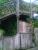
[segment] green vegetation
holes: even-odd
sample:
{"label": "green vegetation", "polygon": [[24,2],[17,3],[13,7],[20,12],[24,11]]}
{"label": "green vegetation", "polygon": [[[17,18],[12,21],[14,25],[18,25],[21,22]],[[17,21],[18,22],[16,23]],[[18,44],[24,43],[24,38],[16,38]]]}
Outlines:
{"label": "green vegetation", "polygon": [[32,21],[34,28],[36,28],[34,27],[38,28],[38,20],[37,19]]}
{"label": "green vegetation", "polygon": [[[0,37],[1,35],[6,36],[14,36],[17,32],[17,19],[13,17],[4,21],[2,21],[2,24],[0,26],[0,34],[1,32]],[[4,29],[4,33],[3,31]]]}
{"label": "green vegetation", "polygon": [[4,31],[3,29],[0,29],[0,37],[3,35]]}
{"label": "green vegetation", "polygon": [[[16,0],[0,0],[0,18],[5,16],[6,15],[10,14],[11,13],[16,12]],[[28,11],[29,13],[30,9],[30,3],[24,2],[21,0],[20,1],[20,10],[23,11]],[[32,10],[36,12],[36,9],[38,13],[38,5],[32,4]],[[7,5],[8,5],[8,6],[7,7]]]}
{"label": "green vegetation", "polygon": [[6,2],[8,2],[8,0],[0,0],[0,4],[4,3],[3,4]]}
{"label": "green vegetation", "polygon": [[8,22],[8,26],[6,23],[7,26],[4,25],[5,29],[5,33],[2,35],[7,36],[14,36],[17,32],[17,23],[16,19],[12,19]]}

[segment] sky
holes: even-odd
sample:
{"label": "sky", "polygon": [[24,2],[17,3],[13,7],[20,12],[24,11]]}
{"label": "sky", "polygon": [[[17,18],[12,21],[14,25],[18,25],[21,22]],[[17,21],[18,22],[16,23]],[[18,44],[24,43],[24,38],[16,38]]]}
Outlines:
{"label": "sky", "polygon": [[35,17],[38,16],[38,14],[35,13],[33,16]]}
{"label": "sky", "polygon": [[[24,0],[22,1],[30,2],[30,0]],[[31,2],[34,2],[36,0],[31,0]]]}
{"label": "sky", "polygon": [[[34,0],[31,0],[32,3],[38,4],[38,1]],[[30,3],[30,0],[24,0],[22,1]]]}

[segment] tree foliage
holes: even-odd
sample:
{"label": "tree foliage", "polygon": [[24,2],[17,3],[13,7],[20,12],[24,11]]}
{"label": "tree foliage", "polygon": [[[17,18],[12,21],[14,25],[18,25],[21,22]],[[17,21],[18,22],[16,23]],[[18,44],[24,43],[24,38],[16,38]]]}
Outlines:
{"label": "tree foliage", "polygon": [[[11,13],[16,12],[16,0],[0,0],[0,18],[4,16],[5,15],[7,15]],[[20,10],[23,11],[28,11],[29,13],[30,9],[30,3],[25,2],[21,0],[20,0],[19,4],[20,2]],[[32,4],[32,11],[36,11],[35,12],[37,11],[38,13],[38,5]]]}
{"label": "tree foliage", "polygon": [[0,26],[0,29],[3,29],[5,32],[4,31],[3,36],[14,36],[17,32],[17,20],[15,16],[13,18],[13,16],[3,21],[2,22]]}

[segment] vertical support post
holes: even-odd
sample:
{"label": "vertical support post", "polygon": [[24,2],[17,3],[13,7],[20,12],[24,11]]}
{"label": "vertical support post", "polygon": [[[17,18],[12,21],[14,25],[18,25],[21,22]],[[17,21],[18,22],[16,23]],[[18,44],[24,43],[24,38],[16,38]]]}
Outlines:
{"label": "vertical support post", "polygon": [[[31,16],[30,14],[31,18],[30,16],[31,20],[31,25],[32,23],[32,4],[31,0],[30,1],[30,12]],[[33,29],[32,33],[34,33],[34,26],[31,28]]]}
{"label": "vertical support post", "polygon": [[19,0],[17,0],[16,3],[16,10],[17,22],[17,33],[19,33]]}
{"label": "vertical support post", "polygon": [[31,17],[29,18],[32,18],[32,5],[31,0],[30,1],[30,12],[31,16],[30,14]]}
{"label": "vertical support post", "polygon": [[[30,1],[30,14],[31,26],[32,30],[33,29],[32,26],[32,4],[31,0]],[[33,31],[32,32],[33,34]]]}
{"label": "vertical support post", "polygon": [[[30,16],[31,20],[31,25],[32,23],[32,4],[31,0],[30,1],[30,12],[31,16],[30,14],[31,18]],[[32,35],[34,35],[34,26],[30,26],[32,27]],[[35,41],[34,38],[34,36],[32,36],[34,41]],[[33,44],[32,46],[34,47]],[[34,42],[33,41],[33,43],[34,43]]]}
{"label": "vertical support post", "polygon": [[19,17],[20,17],[19,14],[19,0],[17,0],[16,3],[16,9],[17,21],[17,34],[18,32],[20,35],[20,48],[21,50],[21,33],[19,33]]}

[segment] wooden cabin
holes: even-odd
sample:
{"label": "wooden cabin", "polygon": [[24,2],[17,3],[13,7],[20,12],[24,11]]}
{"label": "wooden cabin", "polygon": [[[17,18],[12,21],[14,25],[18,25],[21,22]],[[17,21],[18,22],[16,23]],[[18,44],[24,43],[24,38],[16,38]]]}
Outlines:
{"label": "wooden cabin", "polygon": [[[32,26],[30,22],[30,17],[28,15],[24,15],[22,14],[20,15],[20,18],[19,18],[19,34],[17,33],[17,18],[15,14],[10,15],[2,19],[1,19],[0,29],[3,29],[5,32],[3,33],[4,38],[6,36],[6,37],[14,37],[14,40],[15,42],[14,42],[15,44],[14,44],[15,48],[20,48],[21,47],[21,48],[29,48],[33,46],[31,44],[33,44],[33,42],[32,42]],[[10,43],[11,46],[11,43]],[[5,38],[4,39],[5,39]],[[8,39],[8,38],[7,38]],[[11,40],[11,39],[10,40]],[[7,43],[7,42],[6,42]],[[16,43],[17,42],[17,43]]]}
{"label": "wooden cabin", "polygon": [[[15,31],[12,30],[12,31],[9,30],[14,29],[13,26],[14,24],[15,26],[16,31],[14,32],[17,32],[17,18],[15,14],[11,14],[13,15],[10,15],[2,19],[1,20],[0,28],[4,29],[8,35],[9,37],[11,33]],[[21,14],[19,20],[19,31],[20,33],[24,33],[28,32],[28,29],[30,33],[31,29],[32,26],[30,22],[30,17],[27,15],[25,15]]]}

